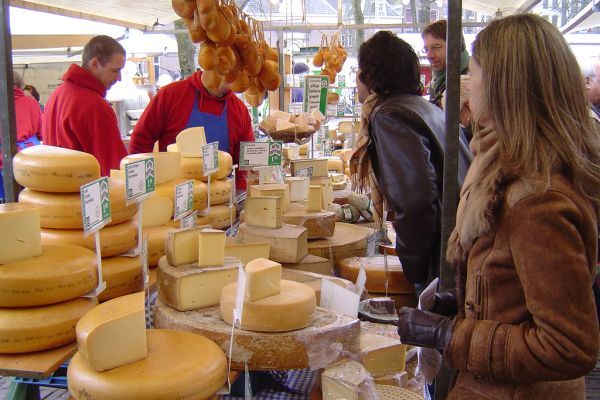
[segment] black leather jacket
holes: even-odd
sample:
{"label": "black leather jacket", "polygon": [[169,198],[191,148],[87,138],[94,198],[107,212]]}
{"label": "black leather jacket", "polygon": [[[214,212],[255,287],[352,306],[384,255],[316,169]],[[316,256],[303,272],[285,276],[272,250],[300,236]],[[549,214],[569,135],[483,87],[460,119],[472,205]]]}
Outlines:
{"label": "black leather jacket", "polygon": [[[442,110],[416,95],[401,94],[391,96],[381,100],[375,107],[370,118],[370,135],[372,140],[368,150],[374,172],[378,178],[389,208],[395,212],[394,226],[396,233],[396,249],[407,279],[413,283],[424,283],[437,274],[440,262],[441,226],[445,125],[445,117]],[[463,182],[472,157],[463,135],[461,139],[459,154],[459,186]]]}

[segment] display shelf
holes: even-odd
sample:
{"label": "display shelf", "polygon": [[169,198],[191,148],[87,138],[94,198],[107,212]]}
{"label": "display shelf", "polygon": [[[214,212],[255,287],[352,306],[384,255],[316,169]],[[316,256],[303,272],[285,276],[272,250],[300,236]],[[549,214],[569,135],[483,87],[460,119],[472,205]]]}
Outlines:
{"label": "display shelf", "polygon": [[50,350],[36,352],[19,354],[0,354],[0,375],[39,379],[44,379],[49,376],[77,351],[77,343],[73,342],[66,345]]}

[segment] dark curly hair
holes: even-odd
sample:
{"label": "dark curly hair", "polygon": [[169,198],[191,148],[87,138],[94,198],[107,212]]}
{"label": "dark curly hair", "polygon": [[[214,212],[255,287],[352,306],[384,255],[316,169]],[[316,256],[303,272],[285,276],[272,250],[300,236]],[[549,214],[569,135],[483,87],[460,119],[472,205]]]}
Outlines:
{"label": "dark curly hair", "polygon": [[359,49],[358,60],[361,81],[366,85],[368,89],[380,95],[386,95],[394,93],[402,93],[418,95],[422,94],[423,88],[420,77],[419,59],[413,48],[406,42],[389,31],[379,31],[369,39],[361,44]]}

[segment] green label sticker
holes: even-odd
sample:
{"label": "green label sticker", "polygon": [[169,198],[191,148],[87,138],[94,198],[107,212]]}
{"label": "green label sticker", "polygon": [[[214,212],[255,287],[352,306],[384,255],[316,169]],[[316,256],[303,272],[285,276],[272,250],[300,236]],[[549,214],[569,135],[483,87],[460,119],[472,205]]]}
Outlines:
{"label": "green label sticker", "polygon": [[108,178],[105,177],[82,186],[80,190],[82,210],[82,218],[84,230],[84,236],[87,236],[97,231],[111,221],[111,213],[109,191]]}

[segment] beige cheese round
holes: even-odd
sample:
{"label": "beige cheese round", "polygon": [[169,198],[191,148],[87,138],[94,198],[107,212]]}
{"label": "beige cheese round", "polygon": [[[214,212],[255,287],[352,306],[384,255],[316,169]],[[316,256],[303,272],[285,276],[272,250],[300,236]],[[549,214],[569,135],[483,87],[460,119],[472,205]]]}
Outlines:
{"label": "beige cheese round", "polygon": [[[207,182],[209,178],[204,176],[203,165],[203,158],[189,158],[183,157],[181,160],[179,175],[180,178],[199,180]],[[231,175],[233,162],[230,153],[218,150],[218,170],[209,177],[211,177],[211,181],[225,178]]]}
{"label": "beige cheese round", "polygon": [[61,346],[74,341],[76,337],[75,327],[79,319],[86,313],[98,304],[95,298],[80,298],[69,301],[42,307],[8,309],[9,308],[0,308],[0,353],[24,353],[49,349]]}
{"label": "beige cheese round", "polygon": [[96,255],[89,250],[82,247],[64,244],[58,245],[51,245],[43,244],[42,249],[42,255],[5,264],[0,267],[0,307],[28,307],[46,305],[66,301],[80,296],[95,288],[98,282],[97,274]]}
{"label": "beige cheese round", "polygon": [[[157,226],[143,229],[143,236],[148,238],[148,265],[151,267],[157,266],[160,258],[165,255],[165,240],[168,232],[176,230],[178,228],[166,225],[161,226]],[[181,221],[176,221],[179,223]]]}
{"label": "beige cheese round", "polygon": [[227,381],[227,361],[225,355],[219,346],[205,337],[191,333],[160,329],[147,329],[148,353],[146,358],[123,366],[100,372],[94,370],[78,351],[70,362],[67,374],[69,391],[76,400],[114,400],[133,399],[156,400],[175,399],[198,400],[211,398]]}
{"label": "beige cheese round", "polygon": [[[385,293],[385,280],[384,257],[353,257],[340,260],[339,265],[339,273],[340,277],[355,282],[357,278],[362,263],[363,264],[367,275],[366,288],[369,292],[380,293]],[[397,256],[387,256],[388,274],[388,293],[414,293],[414,285],[409,282],[405,277],[401,263]]]}
{"label": "beige cheese round", "polygon": [[[207,198],[208,192],[206,183],[200,181],[194,180],[193,201],[193,206],[194,210],[202,210],[206,208],[207,204]],[[155,195],[156,196],[166,197],[175,202],[175,191],[177,186],[189,181],[189,179],[178,178],[156,186]]]}
{"label": "beige cheese round", "polygon": [[[19,202],[32,204],[40,209],[40,224],[42,228],[65,229],[83,229],[81,199],[80,193],[53,193],[36,191],[25,188],[19,195]],[[132,219],[138,210],[138,204],[132,204],[126,207],[125,198],[125,182],[114,178],[109,178],[109,192],[111,211],[111,222],[106,226],[116,225]]]}
{"label": "beige cheese round", "polygon": [[[267,297],[257,301],[244,300],[243,315],[241,329],[250,331],[263,332],[282,332],[302,329],[310,325],[313,319],[316,307],[316,297],[314,289],[304,284],[286,280],[281,280],[281,294]],[[221,294],[220,308],[222,317],[227,323],[232,324],[232,315],[236,300],[237,282],[233,282],[224,287]]]}
{"label": "beige cheese round", "polygon": [[97,297],[100,302],[144,290],[144,286],[141,260],[140,256],[132,257],[117,256],[103,259],[102,264],[102,271],[103,279],[106,284],[106,289]]}
{"label": "beige cheese round", "polygon": [[210,201],[211,207],[214,205],[229,204],[232,188],[232,179],[218,179],[210,182]]}
{"label": "beige cheese round", "polygon": [[[113,257],[124,253],[136,247],[137,245],[138,231],[137,224],[133,220],[123,223],[102,228],[99,232],[100,236],[101,254],[102,257]],[[53,229],[41,228],[42,244],[70,244],[83,247],[96,252],[95,241],[95,236],[91,235],[86,238],[83,234],[83,230],[67,229]]]}

